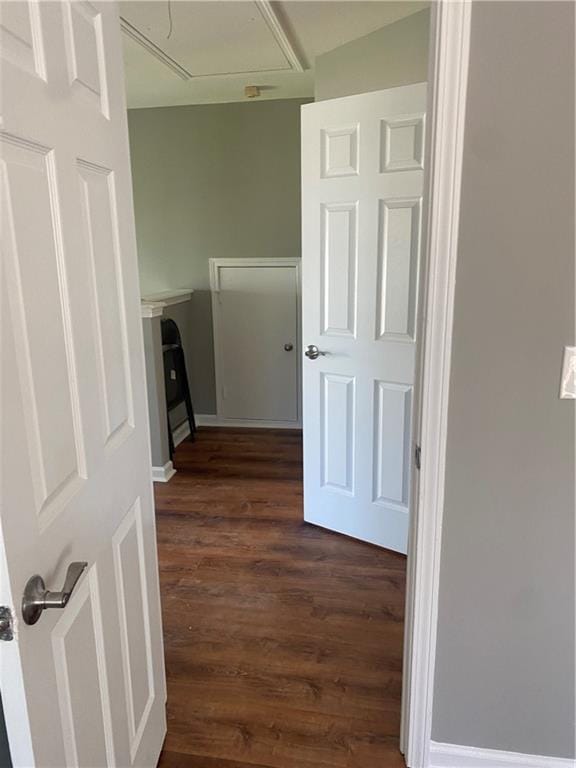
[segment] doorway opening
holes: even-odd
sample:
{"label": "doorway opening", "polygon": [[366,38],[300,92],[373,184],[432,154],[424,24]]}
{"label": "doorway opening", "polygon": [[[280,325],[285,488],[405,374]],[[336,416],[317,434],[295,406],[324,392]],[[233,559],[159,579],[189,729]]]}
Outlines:
{"label": "doorway opening", "polygon": [[[268,81],[255,99],[238,88],[236,98],[220,104],[193,103],[217,96],[230,80],[190,81],[187,104],[163,104],[142,90],[136,71],[143,36],[180,63],[196,61],[182,38],[191,27],[201,37],[219,12],[222,24],[232,23],[227,6],[214,3],[206,20],[204,4],[188,2],[174,8],[169,39],[161,38],[163,16],[129,3],[122,10],[125,33],[132,161],[148,361],[152,435],[166,647],[169,729],[163,761],[176,765],[183,755],[265,765],[403,765],[400,749],[403,620],[411,485],[420,294],[430,9],[408,3],[399,17],[390,17],[391,3],[376,3],[360,11],[356,3],[282,4],[275,16],[304,62],[315,57],[298,43],[316,14],[315,83],[283,97],[289,73],[275,87]],[[180,325],[198,431],[183,408],[162,415],[163,386],[158,386],[158,326],[166,316]],[[377,54],[405,35],[393,58],[400,75]],[[344,60],[364,62],[347,82],[340,82]],[[344,32],[346,14],[367,25],[363,34]],[[330,44],[326,23],[340,27],[340,45]],[[211,53],[216,59],[222,43],[215,35]]]}

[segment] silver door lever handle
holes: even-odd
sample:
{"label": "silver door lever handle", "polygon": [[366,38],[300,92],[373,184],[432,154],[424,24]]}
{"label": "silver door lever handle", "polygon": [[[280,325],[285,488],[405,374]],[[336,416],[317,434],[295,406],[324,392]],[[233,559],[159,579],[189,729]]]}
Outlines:
{"label": "silver door lever handle", "polygon": [[74,562],[69,565],[62,590],[58,592],[53,592],[46,589],[44,580],[41,576],[35,575],[30,578],[25,586],[22,603],[22,613],[25,624],[34,625],[40,617],[44,609],[51,608],[65,608],[78,581],[87,566],[87,562]]}
{"label": "silver door lever handle", "polygon": [[326,355],[326,353],[322,351],[315,345],[308,345],[308,346],[305,352],[305,356],[312,360],[316,359],[320,356]]}

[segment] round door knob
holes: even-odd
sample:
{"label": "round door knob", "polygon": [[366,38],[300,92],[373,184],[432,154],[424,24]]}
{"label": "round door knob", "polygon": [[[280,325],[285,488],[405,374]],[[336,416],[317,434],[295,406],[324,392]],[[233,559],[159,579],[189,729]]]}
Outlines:
{"label": "round door knob", "polygon": [[325,353],[319,350],[319,348],[315,345],[308,345],[307,350],[306,348],[305,354],[309,359],[313,360],[317,359],[320,355],[325,355]]}
{"label": "round door knob", "polygon": [[292,351],[293,349],[293,344],[291,343],[288,343],[284,344],[284,350],[288,352]]}

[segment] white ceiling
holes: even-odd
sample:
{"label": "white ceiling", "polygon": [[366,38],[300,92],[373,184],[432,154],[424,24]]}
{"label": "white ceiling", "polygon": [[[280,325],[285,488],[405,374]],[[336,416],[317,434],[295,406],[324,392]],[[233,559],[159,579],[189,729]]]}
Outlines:
{"label": "white ceiling", "polygon": [[430,3],[405,0],[300,0],[284,2],[233,0],[139,0],[119,2],[122,21],[128,104],[130,108],[239,101],[244,101],[244,85],[261,86],[260,100],[314,96],[314,58],[321,54],[421,10]]}

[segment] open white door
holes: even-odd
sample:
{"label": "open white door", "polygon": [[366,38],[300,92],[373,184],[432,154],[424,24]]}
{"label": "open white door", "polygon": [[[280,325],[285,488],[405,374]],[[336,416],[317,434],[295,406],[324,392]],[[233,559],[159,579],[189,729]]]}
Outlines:
{"label": "open white door", "polygon": [[[0,642],[0,684],[14,766],[50,767],[155,766],[165,733],[165,684],[142,341],[119,21],[115,3],[77,2],[8,2],[1,5],[2,125],[0,130],[2,210],[2,487],[0,604],[13,610],[15,639]],[[29,578],[39,573],[50,591],[62,590],[70,563],[88,563],[65,608],[44,610],[34,625],[24,623],[21,602]]]}
{"label": "open white door", "polygon": [[302,248],[303,352],[304,516],[306,521],[400,552],[407,552],[411,449],[411,421],[415,364],[415,342],[422,201],[426,83],[305,105],[302,109]]}

